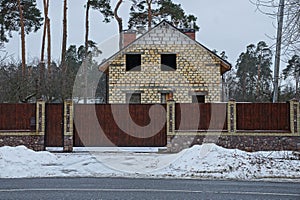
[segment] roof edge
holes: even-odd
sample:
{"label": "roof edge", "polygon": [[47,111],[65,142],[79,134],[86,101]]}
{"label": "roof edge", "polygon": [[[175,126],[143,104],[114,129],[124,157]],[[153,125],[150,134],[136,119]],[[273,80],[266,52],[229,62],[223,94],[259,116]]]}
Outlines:
{"label": "roof edge", "polygon": [[221,65],[222,69],[221,70],[221,74],[223,74],[228,71],[231,70],[232,66],[228,61],[222,58],[214,52],[207,47],[200,43],[199,41],[195,40],[192,39],[181,31],[180,30],[180,29],[176,27],[172,24],[166,20],[164,19],[159,23],[149,30],[148,30],[139,37],[137,38],[126,46],[118,51],[110,57],[103,62],[99,64],[99,70],[103,72],[105,72],[107,69],[109,65],[109,61],[115,57],[117,55],[128,48],[136,41],[140,38],[149,33],[149,32],[157,27],[163,23],[166,23],[173,28],[174,28],[180,32],[181,34],[185,35],[188,39],[193,41],[200,46],[209,52],[221,61]]}

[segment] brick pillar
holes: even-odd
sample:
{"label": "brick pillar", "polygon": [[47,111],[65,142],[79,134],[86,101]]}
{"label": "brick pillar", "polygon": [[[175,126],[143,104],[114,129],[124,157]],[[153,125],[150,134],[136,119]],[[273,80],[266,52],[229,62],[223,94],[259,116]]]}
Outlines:
{"label": "brick pillar", "polygon": [[38,142],[37,143],[34,148],[34,150],[45,150],[45,102],[43,101],[37,101],[36,104],[36,135],[39,136]]}
{"label": "brick pillar", "polygon": [[171,99],[167,101],[167,147],[168,151],[171,151],[171,147],[172,145],[171,141],[175,134],[175,101],[172,99]]}
{"label": "brick pillar", "polygon": [[123,38],[123,42],[122,46],[123,44],[122,48],[126,47],[127,46],[135,40],[136,40],[136,32],[133,30],[127,30],[122,32],[123,36],[122,34]]}
{"label": "brick pillar", "polygon": [[64,146],[63,150],[66,152],[72,152],[73,150],[73,102],[70,100],[68,100],[64,102],[64,139]]}
{"label": "brick pillar", "polygon": [[230,100],[228,103],[227,112],[227,116],[228,114],[227,118],[228,132],[231,133],[236,133],[236,104],[235,100]]}
{"label": "brick pillar", "polygon": [[299,114],[299,102],[296,100],[294,99],[289,102],[290,104],[290,125],[291,133],[300,133],[299,127],[300,129]]}

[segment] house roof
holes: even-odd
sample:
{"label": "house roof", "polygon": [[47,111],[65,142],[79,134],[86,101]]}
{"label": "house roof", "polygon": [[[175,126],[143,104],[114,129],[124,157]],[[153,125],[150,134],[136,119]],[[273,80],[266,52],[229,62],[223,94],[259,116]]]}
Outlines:
{"label": "house roof", "polygon": [[162,21],[150,30],[149,30],[133,41],[122,49],[117,52],[106,60],[102,62],[99,66],[99,70],[103,72],[107,71],[108,68],[110,64],[110,61],[114,59],[117,56],[123,53],[134,44],[134,43],[142,38],[150,32],[154,30],[162,24],[164,23],[169,25],[170,26],[175,29],[186,37],[187,37],[188,40],[193,41],[193,42],[206,50],[217,59],[220,61],[221,69],[220,71],[222,75],[223,74],[228,71],[232,68],[232,65],[226,60],[222,58],[214,52],[209,49],[205,46],[197,41],[192,39],[184,33],[181,30],[174,26],[170,23],[165,20]]}

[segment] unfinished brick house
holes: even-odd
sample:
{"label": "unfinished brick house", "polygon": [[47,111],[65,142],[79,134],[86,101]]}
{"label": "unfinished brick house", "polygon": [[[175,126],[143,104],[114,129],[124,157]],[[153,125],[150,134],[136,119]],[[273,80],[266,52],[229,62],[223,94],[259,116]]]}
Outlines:
{"label": "unfinished brick house", "polygon": [[221,58],[195,40],[195,31],[192,29],[178,29],[166,21],[163,21],[149,31],[136,38],[136,33],[133,31],[124,32],[124,47],[118,52],[101,64],[99,69],[107,74],[107,103],[140,103],[144,104],[153,103],[163,103],[170,98],[172,98],[179,103],[208,102],[220,102],[222,99],[222,75],[231,69],[231,64]]}

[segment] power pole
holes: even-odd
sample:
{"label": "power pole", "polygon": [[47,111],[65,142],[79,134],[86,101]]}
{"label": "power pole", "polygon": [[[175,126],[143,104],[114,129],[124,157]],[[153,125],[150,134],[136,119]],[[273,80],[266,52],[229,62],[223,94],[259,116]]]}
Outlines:
{"label": "power pole", "polygon": [[280,0],[279,7],[278,23],[277,32],[276,51],[275,56],[274,75],[274,87],[273,102],[278,102],[279,84],[279,77],[280,59],[281,49],[282,33],[283,25],[284,7],[284,0]]}

